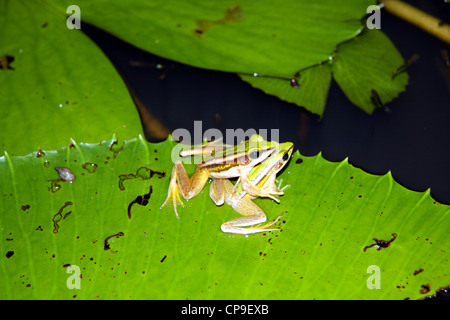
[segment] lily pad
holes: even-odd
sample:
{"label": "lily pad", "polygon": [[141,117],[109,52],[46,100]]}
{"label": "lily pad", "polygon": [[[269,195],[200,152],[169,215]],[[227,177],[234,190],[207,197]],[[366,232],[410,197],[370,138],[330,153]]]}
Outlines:
{"label": "lily pad", "polygon": [[[297,151],[279,178],[289,185],[279,205],[267,199],[255,199],[256,203],[264,209],[269,220],[283,215],[278,225],[281,230],[247,236],[224,234],[220,229],[221,224],[239,215],[228,206],[215,207],[206,190],[179,209],[179,220],[171,208],[159,209],[167,194],[172,161],[170,156],[174,143],[169,141],[153,145],[140,138],[117,144],[115,139],[97,144],[76,143],[54,151],[44,150],[45,155],[35,153],[19,157],[6,154],[0,158],[0,198],[0,298],[7,299],[279,299],[411,299],[422,298],[449,284],[450,212],[450,208],[431,199],[429,190],[421,193],[408,190],[394,181],[390,173],[380,176],[370,175],[344,161],[335,163],[327,161],[320,156],[303,157]],[[59,178],[54,166],[69,168],[77,178],[71,182],[65,180],[57,191],[51,189],[52,181]],[[149,201],[137,201],[139,196]]]}
{"label": "lily pad", "polygon": [[0,124],[2,128],[0,135],[0,148],[7,151],[12,155],[24,155],[40,148],[48,150],[57,148],[68,143],[71,139],[95,142],[109,138],[112,132],[123,138],[129,139],[143,132],[137,110],[123,81],[108,59],[98,48],[81,30],[68,28],[66,21],[66,12],[60,12],[54,9],[50,1],[3,1],[0,5],[0,56],[9,64],[0,69],[0,86],[2,90],[0,97]]}

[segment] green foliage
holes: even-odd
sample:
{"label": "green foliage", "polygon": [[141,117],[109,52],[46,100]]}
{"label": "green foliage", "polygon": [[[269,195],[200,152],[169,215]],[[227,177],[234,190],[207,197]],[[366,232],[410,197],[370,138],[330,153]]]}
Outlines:
{"label": "green foliage", "polygon": [[90,142],[95,142],[109,138],[114,133],[130,139],[143,132],[138,113],[123,81],[110,62],[92,41],[80,30],[67,28],[65,14],[54,10],[47,1],[1,1],[0,6],[0,57],[8,55],[15,59],[10,64],[11,69],[0,69],[0,86],[2,90],[0,97],[0,149],[15,155],[24,155],[40,148],[49,150],[57,148],[68,143],[70,138]]}
{"label": "green foliage", "polygon": [[267,93],[270,93],[276,95],[281,99],[288,102],[294,103],[300,106],[303,106],[310,111],[316,114],[322,115],[325,108],[328,92],[331,83],[332,75],[332,70],[331,63],[326,63],[308,69],[302,72],[301,76],[298,80],[298,89],[289,85],[286,79],[273,78],[257,77],[246,75],[239,75],[243,80],[248,82],[253,86],[262,90]]}
{"label": "green foliage", "polygon": [[[262,0],[257,2],[244,0],[237,3],[232,1],[163,1],[159,0],[105,1],[81,0],[76,3],[81,7],[83,20],[99,27],[140,48],[163,57],[198,67],[236,73],[253,86],[287,101],[305,108],[322,116],[331,79],[331,72],[335,73],[336,80],[351,101],[370,114],[375,108],[371,98],[371,89],[381,93],[382,103],[388,103],[405,89],[408,79],[406,72],[392,81],[392,71],[403,64],[403,59],[388,38],[377,30],[368,30],[367,34],[357,37],[365,25],[361,20],[369,6],[376,3],[371,0],[342,1],[328,0],[315,3],[307,0],[288,0],[278,1]],[[319,64],[337,55],[336,67],[328,68]],[[299,88],[292,87],[289,82],[300,71]],[[72,3],[67,0],[58,2],[61,11]],[[345,42],[355,37],[355,41]],[[360,82],[361,78],[370,80]]]}
{"label": "green foliage", "polygon": [[393,78],[393,71],[402,65],[402,58],[388,38],[380,31],[375,29],[366,31],[362,36],[358,37],[351,41],[339,46],[336,55],[336,61],[333,65],[333,77],[350,100],[370,114],[376,108],[376,104],[373,104],[371,91],[375,90],[383,103],[390,101],[396,97],[398,93],[404,90],[408,80],[408,73],[401,73]]}
{"label": "green foliage", "polygon": [[[107,298],[162,299],[296,299],[300,298],[387,299],[420,298],[448,284],[449,208],[430,199],[429,192],[416,193],[399,186],[390,175],[372,176],[352,167],[347,162],[333,163],[326,161],[319,155],[309,158],[296,154],[280,177],[289,185],[279,205],[266,199],[255,199],[271,220],[282,213],[281,231],[246,237],[221,233],[219,225],[239,215],[228,206],[215,207],[206,190],[179,210],[181,218],[177,220],[171,208],[158,209],[166,196],[172,162],[170,155],[174,143],[151,144],[139,139],[115,143],[115,139],[98,144],[76,143],[101,141],[114,132],[121,138],[129,139],[142,133],[138,115],[123,82],[107,59],[83,33],[66,28],[66,9],[70,1],[3,1],[0,5],[0,56],[4,65],[6,56],[15,58],[8,67],[0,70],[0,100],[1,148],[7,151],[0,159],[0,299]],[[392,80],[392,69],[401,66],[402,60],[391,43],[380,31],[370,30],[354,39],[361,27],[360,19],[371,1],[355,0],[337,4],[334,0],[316,4],[309,1],[255,2],[153,1],[135,0],[131,2],[78,0],[82,19],[100,27],[143,49],[194,66],[236,73],[256,87],[322,115],[332,75],[351,100],[369,113],[373,110],[369,93],[375,89],[386,104],[405,87],[408,75],[402,74]],[[367,289],[368,267],[377,265],[381,272],[381,289]],[[77,177],[72,183],[60,181],[55,167],[69,167]],[[81,289],[69,289],[73,280],[67,272],[70,265],[79,266]],[[373,238],[389,240],[393,232],[398,235],[388,248],[364,248],[374,243]],[[289,81],[300,69],[299,89],[290,86]],[[138,196],[150,197],[148,205],[141,205]],[[255,72],[270,77],[252,77]],[[332,56],[332,62],[318,64]]]}
{"label": "green foliage", "polygon": [[[448,284],[450,207],[434,202],[428,192],[420,193],[410,191],[397,184],[389,173],[383,176],[373,176],[351,166],[346,161],[334,163],[325,160],[320,156],[302,157],[297,152],[281,176],[284,184],[290,184],[279,205],[267,199],[255,199],[271,219],[284,216],[279,225],[282,231],[247,236],[224,234],[220,229],[221,224],[239,215],[228,206],[216,207],[209,197],[208,189],[179,209],[180,220],[170,208],[158,209],[166,197],[172,163],[170,156],[173,143],[150,144],[139,138],[114,145],[113,140],[97,144],[76,143],[38,157],[36,153],[21,157],[3,156],[0,160],[0,213],[0,298],[5,299],[94,299],[127,298],[140,299],[386,299],[421,298]],[[73,183],[61,182],[60,190],[52,192],[52,181],[59,178],[54,166],[70,168],[77,177]],[[68,289],[68,265],[77,265],[81,272],[80,289]],[[367,282],[371,274],[366,270],[374,264],[380,268],[380,289],[368,289]],[[390,240],[392,232],[398,235],[389,247],[378,250],[376,246],[363,251],[365,247],[375,243],[372,238]],[[132,203],[137,197],[151,193],[147,206]]]}

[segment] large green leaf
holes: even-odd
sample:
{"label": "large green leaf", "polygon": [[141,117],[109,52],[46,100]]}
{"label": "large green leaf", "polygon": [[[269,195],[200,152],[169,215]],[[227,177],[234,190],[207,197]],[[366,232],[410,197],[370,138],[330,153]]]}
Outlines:
{"label": "large green leaf", "polygon": [[143,132],[138,113],[124,83],[107,58],[81,30],[69,29],[66,24],[66,13],[59,12],[49,5],[49,1],[20,1],[14,0],[0,2],[0,58],[8,56],[14,59],[8,67],[4,65],[0,70],[0,86],[2,90],[0,97],[0,147],[11,154],[24,155],[40,147],[44,149],[55,149],[71,139],[94,142],[109,138],[112,131],[124,138],[133,138]]}
{"label": "large green leaf", "polygon": [[[314,113],[322,115],[330,81],[329,69],[325,67],[310,68],[330,59],[340,44],[357,36],[363,27],[361,19],[366,13],[368,7],[376,2],[369,0],[336,1],[332,0],[313,2],[307,0],[259,1],[242,0],[237,4],[233,1],[167,1],[157,0],[105,1],[81,0],[76,3],[81,9],[83,20],[97,26],[138,47],[169,59],[198,67],[238,73],[253,86],[282,99],[302,106]],[[380,36],[373,42],[363,37],[348,49],[338,53],[342,60],[353,60],[356,55],[360,60],[359,64],[341,63],[339,83],[351,101],[370,114],[375,108],[369,99],[362,99],[354,75],[361,73],[360,65],[364,64],[364,76],[371,79],[371,89],[383,92],[383,102],[387,103],[403,91],[408,79],[405,73],[394,82],[383,80],[391,75],[393,70],[404,64],[394,45]],[[295,77],[300,70],[301,84],[307,84],[297,89],[290,86],[289,80]],[[72,3],[68,0],[57,3],[62,13]],[[383,52],[382,60],[390,62],[381,68],[376,60],[379,52]],[[317,95],[311,94],[310,88],[318,86]],[[368,52],[369,57],[361,57]],[[369,54],[372,49],[376,54]],[[389,94],[384,94],[389,89]]]}
{"label": "large green leaf", "polygon": [[[172,163],[170,156],[174,142],[151,144],[141,139],[116,143],[112,140],[97,144],[72,143],[68,146],[54,151],[17,157],[6,154],[0,158],[0,254],[0,298],[29,299],[33,298],[94,299],[122,298],[181,299],[329,299],[388,299],[421,298],[449,284],[450,208],[433,201],[428,191],[420,193],[407,190],[395,182],[390,174],[374,176],[353,167],[346,161],[335,163],[324,160],[321,156],[303,157],[297,152],[281,176],[284,184],[290,184],[279,205],[267,199],[255,199],[271,220],[282,214],[281,231],[245,236],[225,234],[220,231],[220,224],[238,216],[229,206],[216,207],[205,190],[179,210],[180,220],[170,208],[158,209],[166,195]],[[77,177],[72,183],[62,182],[59,190],[51,181],[58,178],[55,166],[70,168]],[[67,272],[69,265],[79,266],[81,272],[80,289],[69,289],[75,282]],[[374,243],[373,238],[389,240],[393,232],[398,235],[389,247],[378,250],[376,246],[363,251],[365,247]],[[380,268],[380,289],[369,289],[372,273],[368,273],[374,265]],[[132,204],[129,219],[127,208],[136,198],[149,193],[151,185],[152,190],[148,205]]]}
{"label": "large green leaf", "polygon": [[[339,4],[332,0],[328,0],[314,3],[310,1],[286,0],[275,2],[266,0],[255,2],[247,0],[241,1],[237,4],[233,1],[165,1],[159,0],[103,1],[81,0],[76,3],[80,7],[82,20],[93,24],[141,48],[161,56],[187,64],[200,67],[231,72],[263,73],[268,75],[291,76],[300,69],[327,59],[337,43],[351,38],[357,34],[361,24],[359,20],[365,13],[368,6],[375,2],[371,0],[363,0],[343,1]],[[62,12],[72,3],[68,0],[57,2]],[[204,30],[201,34],[195,31]]]}

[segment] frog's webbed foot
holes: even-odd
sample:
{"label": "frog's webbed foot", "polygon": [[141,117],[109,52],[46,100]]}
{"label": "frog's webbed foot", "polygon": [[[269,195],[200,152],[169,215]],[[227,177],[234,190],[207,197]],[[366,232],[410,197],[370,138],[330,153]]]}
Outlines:
{"label": "frog's webbed foot", "polygon": [[[257,227],[266,229],[277,223],[282,217],[283,216],[280,216],[278,217],[274,220],[273,221],[266,224],[262,226],[257,226]],[[278,228],[276,229],[270,229],[273,230],[279,230]]]}
{"label": "frog's webbed foot", "polygon": [[221,230],[226,233],[230,233],[239,234],[245,235],[271,231],[279,231],[279,228],[269,228],[277,223],[281,216],[269,223],[263,224],[266,220],[266,217],[254,216],[244,216],[246,217],[241,217],[227,222],[221,225]]}
{"label": "frog's webbed foot", "polygon": [[208,179],[208,172],[197,169],[191,178],[189,178],[185,169],[181,161],[176,161],[173,168],[168,191],[168,195],[165,201],[162,205],[161,208],[171,203],[178,219],[177,205],[180,204],[184,206],[181,200],[181,195],[184,199],[188,200],[194,197],[202,190],[206,183]]}
{"label": "frog's webbed foot", "polygon": [[[275,197],[283,196],[284,194],[284,190],[289,187],[290,187],[290,185],[286,185],[283,187],[281,187],[283,181],[281,178],[280,181],[275,181],[267,188],[263,189],[259,197],[266,197],[270,198],[276,202],[280,204],[280,200]],[[278,186],[276,186],[275,182],[278,182]]]}
{"label": "frog's webbed foot", "polygon": [[161,209],[169,204],[172,206],[175,212],[177,218],[179,218],[179,216],[177,210],[177,205],[179,204],[183,207],[185,206],[184,205],[180,197],[181,193],[176,180],[176,174],[172,173],[172,175],[168,191],[168,195],[166,199],[159,209]]}

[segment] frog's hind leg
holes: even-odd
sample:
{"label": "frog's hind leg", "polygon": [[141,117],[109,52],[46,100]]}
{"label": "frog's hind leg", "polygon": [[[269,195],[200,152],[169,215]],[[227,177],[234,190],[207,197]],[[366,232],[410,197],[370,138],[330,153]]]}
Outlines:
{"label": "frog's hind leg", "polygon": [[208,179],[208,172],[197,170],[191,178],[189,178],[185,169],[181,161],[177,161],[174,165],[171,176],[170,181],[167,198],[166,199],[160,208],[162,208],[170,203],[172,205],[176,214],[177,218],[179,218],[177,210],[177,204],[184,206],[182,201],[180,195],[187,200],[188,200],[194,197],[202,190]]}
{"label": "frog's hind leg", "polygon": [[[281,217],[279,217],[275,220],[262,226],[262,223],[266,221],[266,218],[262,219],[258,219],[258,217],[252,216],[247,216],[245,217],[241,217],[227,222],[221,225],[221,230],[226,233],[240,234],[245,235],[253,234],[262,232],[275,231],[279,231],[279,228],[269,228],[277,222]],[[248,226],[251,227],[244,228]]]}
{"label": "frog's hind leg", "polygon": [[274,231],[279,230],[278,228],[269,228],[276,223],[281,217],[279,217],[274,221],[273,221],[264,225],[262,223],[266,222],[267,218],[263,210],[247,197],[244,197],[238,201],[234,201],[230,203],[234,210],[245,216],[227,222],[221,225],[221,230],[226,233],[230,233],[247,235],[261,232]]}

